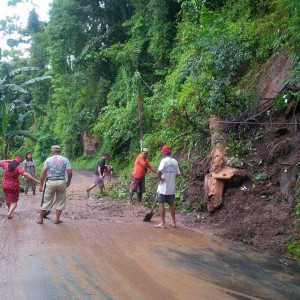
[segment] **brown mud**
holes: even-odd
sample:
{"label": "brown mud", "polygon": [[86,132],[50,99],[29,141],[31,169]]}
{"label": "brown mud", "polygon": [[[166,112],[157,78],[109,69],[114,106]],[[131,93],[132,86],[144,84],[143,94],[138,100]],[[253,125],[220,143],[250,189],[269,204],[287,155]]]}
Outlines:
{"label": "brown mud", "polygon": [[5,206],[0,210],[0,299],[187,299],[300,299],[299,263],[275,255],[271,255],[238,243],[224,241],[187,228],[179,222],[178,228],[156,229],[153,225],[160,220],[156,214],[151,222],[141,221],[148,209],[135,205],[130,205],[125,201],[116,200],[105,197],[98,199],[86,198],[85,190],[92,181],[91,173],[84,171],[75,171],[74,178],[68,190],[68,200],[67,207],[62,216],[63,223],[59,225],[52,224],[55,216],[51,213],[42,226],[36,223],[41,196],[22,195],[12,220],[7,220]]}
{"label": "brown mud", "polygon": [[[251,148],[248,154],[238,159],[238,162],[247,173],[247,180],[242,183],[227,183],[224,194],[224,201],[222,206],[213,213],[209,215],[205,210],[192,212],[178,217],[182,223],[191,228],[223,238],[249,244],[266,250],[285,251],[284,246],[286,242],[300,238],[300,232],[297,226],[299,221],[293,214],[295,203],[295,187],[296,175],[300,170],[295,167],[295,162],[300,161],[300,131],[294,127],[295,117],[291,118],[280,116],[267,121],[268,125],[253,125],[250,129],[256,132],[248,135]],[[185,204],[192,209],[204,201],[204,177],[208,170],[209,156],[201,159],[196,159],[190,172],[185,195]]]}

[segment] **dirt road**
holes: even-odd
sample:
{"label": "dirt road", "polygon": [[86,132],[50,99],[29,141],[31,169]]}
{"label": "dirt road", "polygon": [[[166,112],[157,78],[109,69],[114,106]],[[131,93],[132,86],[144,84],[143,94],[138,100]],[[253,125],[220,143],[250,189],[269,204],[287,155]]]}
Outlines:
{"label": "dirt road", "polygon": [[25,197],[22,193],[15,215],[11,221],[6,218],[6,210],[1,207],[0,225],[0,299],[56,299],[206,299],[210,300],[243,299],[300,299],[300,265],[293,261],[269,255],[240,244],[226,242],[206,236],[198,232],[190,230],[179,224],[178,228],[156,229],[153,225],[157,217],[150,223],[142,222],[145,209],[108,199],[98,200],[85,198],[85,189],[91,182],[91,176],[88,171],[75,172],[74,179],[68,190],[68,211],[63,212],[62,218],[64,222],[59,225],[52,224],[54,216],[50,215],[43,225],[38,225],[36,221],[41,195]]}

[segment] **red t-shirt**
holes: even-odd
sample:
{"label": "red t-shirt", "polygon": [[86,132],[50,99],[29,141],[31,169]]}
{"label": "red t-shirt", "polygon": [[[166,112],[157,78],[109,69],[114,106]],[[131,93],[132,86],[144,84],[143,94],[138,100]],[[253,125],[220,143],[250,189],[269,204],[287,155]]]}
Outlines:
{"label": "red t-shirt", "polygon": [[143,157],[143,154],[139,154],[141,155],[138,155],[135,161],[134,169],[133,172],[132,176],[139,179],[145,177],[148,168],[152,168],[150,164],[147,160],[147,159]]}

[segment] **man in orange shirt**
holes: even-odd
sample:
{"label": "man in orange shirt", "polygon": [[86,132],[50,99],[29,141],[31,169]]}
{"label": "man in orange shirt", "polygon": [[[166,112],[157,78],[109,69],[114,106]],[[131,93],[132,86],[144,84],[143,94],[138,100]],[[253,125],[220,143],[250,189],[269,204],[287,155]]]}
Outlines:
{"label": "man in orange shirt", "polygon": [[134,168],[132,176],[130,183],[130,189],[129,193],[130,201],[132,201],[133,193],[137,191],[137,198],[139,203],[141,203],[142,199],[142,193],[145,192],[145,177],[148,170],[148,169],[157,174],[157,171],[154,169],[152,167],[147,159],[148,148],[142,148],[142,153],[138,155],[135,161]]}

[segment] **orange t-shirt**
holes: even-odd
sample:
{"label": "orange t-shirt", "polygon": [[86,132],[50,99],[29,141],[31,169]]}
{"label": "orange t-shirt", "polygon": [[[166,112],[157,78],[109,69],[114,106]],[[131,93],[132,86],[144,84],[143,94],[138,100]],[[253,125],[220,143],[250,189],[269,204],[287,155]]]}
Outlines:
{"label": "orange t-shirt", "polygon": [[151,166],[147,159],[143,157],[143,154],[139,154],[141,155],[138,155],[135,161],[134,168],[132,176],[139,179],[145,177],[148,168],[151,168]]}

